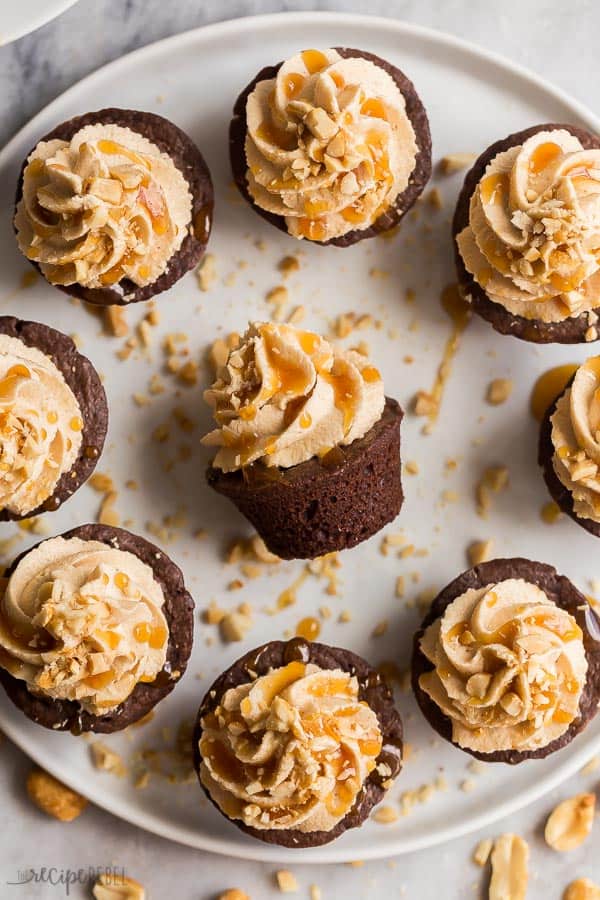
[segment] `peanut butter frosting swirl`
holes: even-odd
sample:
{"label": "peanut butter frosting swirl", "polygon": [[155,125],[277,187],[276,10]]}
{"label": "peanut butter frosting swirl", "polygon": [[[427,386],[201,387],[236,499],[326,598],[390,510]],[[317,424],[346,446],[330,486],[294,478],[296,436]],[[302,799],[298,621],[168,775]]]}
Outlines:
{"label": "peanut butter frosting swirl", "polygon": [[77,284],[90,288],[103,288],[127,279],[139,286],[151,284],[165,271],[173,254],[179,250],[190,226],[192,199],[187,181],[168,155],[136,131],[113,124],[99,124],[83,127],[69,142],[56,139],[40,142],[29,157],[23,176],[23,193],[15,217],[18,243],[23,253],[38,264],[45,277],[55,285]]}
{"label": "peanut butter frosting swirl", "polygon": [[324,242],[356,229],[367,229],[396,199],[406,188],[416,162],[417,148],[414,130],[406,112],[404,98],[390,74],[372,62],[360,57],[342,58],[336,50],[306,50],[283,63],[274,79],[260,81],[248,98],[246,109],[247,128],[246,151],[248,188],[255,203],[264,210],[284,217],[289,233],[295,237]]}
{"label": "peanut butter frosting swirl", "polygon": [[15,677],[25,681],[30,691],[53,699],[77,701],[84,710],[94,715],[102,715],[125,701],[138,682],[152,682],[165,664],[168,641],[168,626],[163,612],[164,596],[149,567],[133,554],[96,541],[57,537],[45,541],[24,556],[8,579],[4,579],[0,615],[0,664]]}
{"label": "peanut butter frosting swirl", "polygon": [[226,815],[256,829],[293,829],[305,832],[330,831],[351,809],[382,748],[382,736],[376,715],[366,703],[358,699],[359,686],[356,678],[341,670],[326,670],[312,664],[292,662],[238,687],[227,690],[216,709],[202,718],[200,778],[215,802]]}
{"label": "peanut butter frosting swirl", "polygon": [[458,247],[466,269],[491,299],[515,315],[547,322],[559,322],[597,307],[600,291],[600,150],[585,150],[578,139],[565,129],[537,133],[523,143],[498,154],[488,165],[471,198],[469,223],[457,237]]}
{"label": "peanut butter frosting swirl", "polygon": [[228,473],[257,461],[267,466],[291,467],[316,456],[323,456],[336,446],[347,445],[364,436],[381,417],[385,403],[383,383],[379,372],[359,352],[338,350],[317,334],[300,330],[288,325],[269,323],[257,323],[250,326],[237,348],[232,351],[216,382],[203,396],[213,408],[218,427],[203,438],[203,444],[219,448],[212,465]]}
{"label": "peanut butter frosting swirl", "polygon": [[15,515],[26,515],[52,496],[61,476],[72,468],[81,448],[83,423],[78,402],[62,374],[49,357],[36,348],[27,346],[17,338],[0,335],[0,509],[7,510]]}
{"label": "peanut butter frosting swirl", "polygon": [[442,616],[429,626],[421,640],[421,650],[435,668],[419,677],[419,685],[452,722],[452,740],[462,748],[484,753],[492,753],[505,750],[532,751],[546,746],[564,734],[577,716],[588,667],[581,630],[571,615],[551,601],[539,587],[522,579],[509,579],[478,589],[469,589],[449,604]]}
{"label": "peanut butter frosting swirl", "polygon": [[600,357],[594,357],[587,360],[577,371],[571,385],[557,401],[556,409],[551,418],[551,438],[554,450],[552,461],[554,470],[561,483],[568,489],[573,499],[573,509],[577,516],[600,523]]}

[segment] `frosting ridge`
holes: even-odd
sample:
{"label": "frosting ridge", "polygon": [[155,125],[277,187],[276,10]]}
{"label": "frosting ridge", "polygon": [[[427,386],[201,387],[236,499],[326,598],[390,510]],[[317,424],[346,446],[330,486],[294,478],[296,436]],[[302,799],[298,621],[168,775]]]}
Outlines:
{"label": "frosting ridge", "polygon": [[29,347],[17,338],[0,334],[0,507],[16,515],[25,515],[35,509],[52,495],[61,476],[70,470],[78,457],[81,446],[83,422],[78,401],[60,371],[49,357],[35,347]]}
{"label": "frosting ridge", "polygon": [[4,584],[0,612],[0,662],[14,677],[25,681],[30,691],[58,700],[76,701],[88,712],[98,716],[115,708],[127,698],[139,681],[152,682],[165,664],[169,631],[163,611],[164,595],[150,568],[133,554],[97,541],[58,537],[44,541],[24,556]]}
{"label": "frosting ridge", "polygon": [[289,233],[294,236],[324,242],[356,229],[367,229],[405,189],[416,162],[417,147],[413,127],[406,113],[404,98],[390,74],[374,63],[361,57],[343,58],[335,49],[303,51],[282,64],[275,78],[258,82],[248,98],[246,107],[247,133],[245,148],[248,167],[247,180],[250,193],[258,207],[285,218]]}
{"label": "frosting ridge", "polygon": [[202,759],[200,778],[213,799],[228,817],[241,819],[246,825],[259,829],[296,829],[305,832],[331,830],[351,809],[382,748],[382,736],[376,715],[365,702],[358,699],[358,680],[344,671],[323,669],[313,664],[292,662],[250,682],[226,691],[216,709],[203,717],[200,744]]}
{"label": "frosting ridge", "polygon": [[519,145],[497,154],[489,163],[471,198],[468,225],[456,236],[457,244],[466,269],[491,299],[515,315],[547,322],[558,322],[597,308],[600,289],[600,149],[585,150],[577,137],[563,129],[537,132]]}
{"label": "frosting ridge", "polygon": [[450,603],[442,616],[429,626],[421,639],[421,650],[435,668],[419,677],[419,685],[452,722],[452,740],[461,747],[483,753],[507,750],[530,751],[546,746],[561,736],[577,716],[588,667],[581,630],[572,616],[548,598],[542,589],[522,579],[508,579],[477,589],[469,589]]}
{"label": "frosting ridge", "polygon": [[335,446],[349,444],[365,435],[381,416],[386,402],[380,372],[360,353],[337,349],[319,335],[282,324],[256,323],[250,326],[236,349],[232,350],[215,383],[203,396],[213,409],[218,427],[203,438],[203,444],[219,448],[212,465],[227,472],[258,461],[267,466],[289,467],[325,454]]}
{"label": "frosting ridge", "polygon": [[172,255],[179,250],[190,225],[192,200],[187,181],[168,155],[147,139],[131,129],[113,124],[86,125],[68,141],[56,139],[40,142],[29,157],[23,176],[23,192],[15,217],[18,244],[23,253],[37,264],[49,282],[59,285],[79,284],[89,288],[103,288],[126,278],[139,287],[152,283],[164,272]]}

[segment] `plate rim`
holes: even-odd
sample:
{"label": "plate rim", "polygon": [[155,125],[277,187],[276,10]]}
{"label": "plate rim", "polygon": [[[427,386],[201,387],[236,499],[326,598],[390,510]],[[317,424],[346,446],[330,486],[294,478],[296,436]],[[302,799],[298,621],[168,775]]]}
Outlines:
{"label": "plate rim", "polygon": [[60,16],[76,4],[80,0],[56,0],[52,8],[48,10],[48,5],[30,20],[28,24],[9,31],[5,34],[0,35],[0,47],[8,46],[18,40],[31,34]]}
{"label": "plate rim", "polygon": [[[366,26],[376,30],[380,28],[440,45],[514,76],[565,105],[590,128],[600,132],[600,118],[584,104],[531,70],[502,55],[445,32],[393,18],[331,11],[300,11],[273,13],[227,19],[190,29],[148,44],[107,63],[78,81],[45,106],[13,135],[0,151],[0,167],[4,165],[17,145],[38,129],[40,123],[58,106],[69,102],[92,83],[136,63],[139,58],[147,59],[176,47],[219,39],[233,33],[240,34],[258,28],[265,30],[279,27],[284,20],[291,25],[314,24],[316,19],[325,24],[347,27]],[[68,778],[38,751],[35,740],[21,734],[10,718],[17,711],[0,707],[0,727],[9,738],[36,763],[86,797],[95,805],[133,825],[165,839],[197,849],[246,860],[292,864],[332,864],[351,861],[356,855],[332,844],[299,852],[279,847],[271,847],[258,841],[239,844],[202,832],[191,837],[188,830],[172,824],[155,814],[131,809],[127,802],[111,796],[109,803],[101,793],[76,775]],[[600,733],[575,751],[554,771],[525,790],[486,811],[473,815],[467,822],[451,824],[437,831],[433,839],[427,834],[403,837],[392,850],[388,845],[380,847],[374,842],[359,851],[362,860],[382,859],[439,845],[478,830],[528,805],[548,793],[579,770],[600,747]],[[63,11],[78,0],[63,0]]]}

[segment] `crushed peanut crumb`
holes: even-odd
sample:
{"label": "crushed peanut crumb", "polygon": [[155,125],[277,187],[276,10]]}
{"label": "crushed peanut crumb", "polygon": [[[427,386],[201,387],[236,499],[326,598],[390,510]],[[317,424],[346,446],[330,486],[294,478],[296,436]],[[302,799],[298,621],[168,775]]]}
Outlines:
{"label": "crushed peanut crumb", "polygon": [[476,155],[471,153],[453,153],[443,157],[440,162],[440,169],[443,174],[448,175],[454,174],[472,165],[476,158]]}
{"label": "crushed peanut crumb", "polygon": [[211,288],[217,278],[216,259],[213,253],[207,253],[199,265],[196,270],[196,274],[200,290],[207,293]]}
{"label": "crushed peanut crumb", "polygon": [[492,544],[492,540],[488,539],[489,540],[477,540],[470,543],[467,549],[467,556],[470,566],[473,567],[490,559]]}
{"label": "crushed peanut crumb", "polygon": [[505,378],[498,378],[491,381],[487,387],[486,398],[487,403],[491,405],[500,405],[506,402],[511,396],[513,389],[513,380]]}

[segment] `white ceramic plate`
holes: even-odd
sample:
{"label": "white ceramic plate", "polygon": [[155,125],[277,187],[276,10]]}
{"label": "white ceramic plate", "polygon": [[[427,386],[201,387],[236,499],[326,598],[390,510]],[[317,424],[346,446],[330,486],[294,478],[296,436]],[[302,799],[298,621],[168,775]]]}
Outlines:
{"label": "white ceramic plate", "polygon": [[[536,463],[537,428],[528,411],[529,390],[538,373],[562,361],[584,359],[587,348],[535,347],[497,334],[479,319],[470,323],[444,396],[441,417],[431,437],[421,435],[422,421],[408,415],[403,425],[403,459],[419,461],[420,475],[405,476],[406,500],[399,520],[388,532],[404,528],[409,541],[429,554],[403,559],[380,555],[381,535],[342,557],[342,597],[326,596],[323,581],[310,577],[298,591],[298,603],[273,617],[260,612],[303,571],[303,563],[289,563],[231,593],[225,586],[240,573],[223,562],[223,546],[248,528],[235,510],[204,487],[205,455],[197,440],[210,423],[198,387],[173,396],[174,383],[164,376],[170,390],[140,409],[131,400],[132,391],[147,393],[148,378],[162,367],[161,336],[170,331],[185,331],[196,359],[217,335],[270,315],[264,294],[281,280],[276,265],[285,254],[300,250],[301,270],[288,280],[292,306],[306,306],[306,325],[326,332],[336,313],[369,313],[383,325],[350,335],[349,344],[365,339],[385,378],[387,390],[407,407],[416,390],[431,386],[451,326],[439,303],[441,287],[453,279],[448,223],[463,175],[438,179],[445,205],[441,212],[424,205],[417,219],[410,216],[394,239],[367,241],[347,250],[299,244],[262,222],[231,188],[226,149],[230,110],[238,92],[260,68],[305,47],[343,45],[371,50],[401,67],[414,81],[430,114],[436,159],[449,152],[478,151],[506,133],[543,121],[569,121],[598,130],[600,122],[568,97],[513,65],[441,34],[383,19],[312,13],[235,20],[170,38],[113,63],[66,92],[24,128],[0,154],[0,312],[38,319],[77,335],[104,377],[111,408],[110,434],[99,470],[111,473],[119,487],[118,510],[138,530],[185,505],[189,522],[166,549],[182,567],[200,610],[212,599],[229,608],[247,599],[257,611],[255,625],[244,642],[226,645],[198,618],[194,652],[186,677],[148,725],[107,740],[126,757],[195,711],[209,682],[245,650],[294,628],[299,619],[327,604],[333,614],[323,623],[321,639],[353,649],[375,663],[389,658],[406,667],[412,634],[421,615],[411,602],[419,591],[443,586],[466,566],[465,549],[471,539],[493,537],[495,555],[522,555],[553,563],[583,589],[596,576],[594,539],[569,521],[545,526],[538,513],[547,498]],[[101,335],[98,320],[40,281],[28,289],[19,288],[26,265],[15,249],[10,223],[13,188],[21,160],[40,136],[68,116],[114,104],[159,111],[195,137],[212,170],[218,199],[212,250],[220,277],[211,292],[202,294],[192,274],[157,301],[161,319],[151,352],[120,363],[113,355],[122,342]],[[399,701],[413,753],[387,802],[395,806],[401,793],[431,782],[442,769],[449,786],[391,826],[368,823],[328,846],[298,853],[251,841],[209,807],[196,785],[178,786],[154,779],[145,790],[91,767],[87,742],[36,727],[2,697],[0,701],[0,725],[35,760],[96,803],[142,827],[182,843],[235,856],[281,862],[337,862],[388,856],[441,842],[488,823],[537,798],[580,767],[600,746],[600,719],[566,749],[544,761],[493,767],[473,776],[467,756],[436,739],[408,695],[400,695]],[[499,463],[510,466],[511,489],[497,498],[487,521],[475,515],[473,481],[486,466]],[[99,497],[85,487],[59,513],[45,517],[52,534],[95,517]],[[191,435],[176,428],[168,444],[158,444],[150,437],[158,424],[167,421],[173,404],[181,406],[197,425]],[[494,409],[484,404],[485,388],[492,376],[512,377],[516,388],[509,402]],[[192,446],[192,458],[165,472],[160,462],[175,457],[180,444]],[[406,575],[407,600],[395,599],[395,579]],[[372,637],[373,626],[386,618],[390,626],[383,637]],[[444,490],[457,492],[460,502],[442,503]],[[128,312],[133,325],[144,315],[143,306]],[[446,472],[446,458],[460,460],[455,473]],[[339,612],[351,609],[352,622],[339,624]],[[141,485],[136,493],[123,487],[132,477]],[[199,527],[209,532],[202,542],[192,536]],[[407,287],[417,292],[413,304],[404,299]],[[459,789],[465,778],[476,786],[471,792]]]}
{"label": "white ceramic plate", "polygon": [[78,0],[18,0],[18,2],[10,2],[3,5],[0,29],[0,45],[8,44],[32,32],[58,16],[76,3]]}

